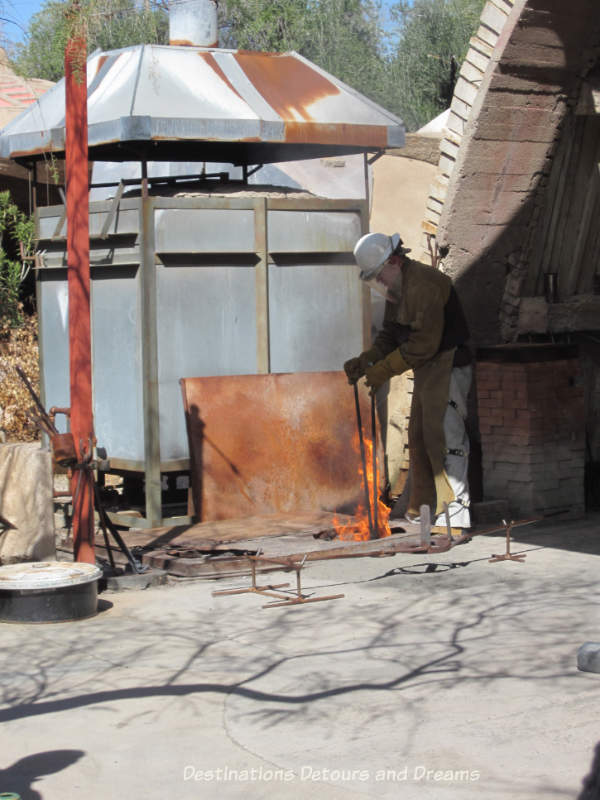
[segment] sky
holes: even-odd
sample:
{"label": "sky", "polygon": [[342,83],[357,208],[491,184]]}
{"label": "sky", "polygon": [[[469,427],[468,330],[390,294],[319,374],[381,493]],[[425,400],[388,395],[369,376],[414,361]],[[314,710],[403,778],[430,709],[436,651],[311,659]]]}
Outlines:
{"label": "sky", "polygon": [[[24,32],[27,28],[30,19],[44,4],[45,0],[0,0],[1,39],[9,39],[9,42],[16,43],[24,39]],[[383,6],[388,7],[396,1],[394,0],[383,0]]]}
{"label": "sky", "polygon": [[43,4],[44,0],[2,0],[0,16],[3,18],[2,25],[2,29],[3,37],[12,42],[16,42],[21,41],[24,35],[23,29],[26,29],[31,16],[37,12]]}

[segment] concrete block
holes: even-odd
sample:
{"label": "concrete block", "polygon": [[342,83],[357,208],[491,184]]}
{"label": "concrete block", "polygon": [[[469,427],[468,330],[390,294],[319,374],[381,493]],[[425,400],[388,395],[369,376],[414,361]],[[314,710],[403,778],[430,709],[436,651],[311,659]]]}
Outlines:
{"label": "concrete block", "polygon": [[445,155],[454,160],[456,160],[458,153],[459,147],[459,143],[454,143],[448,138],[443,138],[440,144],[440,150],[441,154]]}
{"label": "concrete block", "polygon": [[[511,192],[501,191],[498,195],[494,204],[490,218],[490,222],[497,225],[510,224],[515,215],[520,212],[530,199],[529,192]],[[518,307],[518,301],[513,304]]]}
{"label": "concrete block", "polygon": [[463,137],[457,133],[445,127],[444,134],[444,139],[457,146],[460,147]]}
{"label": "concrete block", "polygon": [[463,67],[471,67],[478,72],[479,76],[478,79],[474,73],[470,73],[474,76],[470,79],[469,75],[470,71],[465,73],[465,77],[469,80],[479,83],[481,80],[489,63],[489,58],[483,55],[473,48],[470,48],[463,63]]}
{"label": "concrete block", "polygon": [[53,497],[53,477],[50,451],[42,450],[39,443],[9,443],[0,445],[0,514],[9,524],[0,535],[0,563],[7,564],[28,561],[52,560],[55,556],[55,539]]}
{"label": "concrete block", "polygon": [[430,208],[426,208],[424,215],[425,219],[425,222],[431,223],[436,227],[432,230],[427,230],[435,235],[440,218],[440,214]]}
{"label": "concrete block", "polygon": [[442,153],[440,157],[439,164],[440,171],[444,174],[448,176],[452,174],[455,164],[455,159],[448,157],[446,154]]}
{"label": "concrete block", "polygon": [[508,16],[511,12],[514,5],[514,0],[489,0]]}
{"label": "concrete block", "polygon": [[470,39],[470,44],[469,53],[474,50],[479,55],[484,57],[488,62],[491,58],[493,53],[494,46],[485,40],[476,35]]}
{"label": "concrete block", "polygon": [[547,108],[541,107],[508,106],[500,104],[487,105],[481,112],[477,121],[477,138],[503,140],[510,140],[528,142],[553,142],[557,134],[557,129],[561,119],[561,113],[555,110],[555,105],[552,101]]}
{"label": "concrete block", "polygon": [[508,13],[501,9],[491,2],[487,2],[484,8],[480,18],[481,23],[498,34],[502,31],[507,19]]}
{"label": "concrete block", "polygon": [[442,211],[443,207],[443,202],[437,200],[430,196],[427,201],[427,208],[435,212],[436,214],[441,216]]}
{"label": "concrete block", "polygon": [[477,38],[481,40],[488,45],[493,49],[498,41],[499,33],[482,24],[479,27],[476,34]]}
{"label": "concrete block", "polygon": [[436,176],[436,178],[431,185],[429,192],[429,196],[443,203],[446,199],[448,186],[448,180],[443,177],[445,176]]}
{"label": "concrete block", "polygon": [[533,94],[549,94],[556,95],[564,92],[568,81],[571,76],[567,70],[550,70],[545,77],[544,83],[540,82],[539,71],[534,69],[530,72],[522,71],[517,73],[496,71],[490,81],[490,90],[506,92],[525,92]]}
{"label": "concrete block", "polygon": [[470,83],[479,86],[482,79],[485,68],[483,70],[476,65],[471,63],[467,60],[465,60],[462,65],[460,71],[460,76]]}
{"label": "concrete block", "polygon": [[468,157],[468,167],[472,173],[497,171],[497,173],[508,174],[529,175],[542,170],[549,154],[549,145],[545,143],[522,141],[487,141],[476,138],[471,144]]}
{"label": "concrete block", "polygon": [[510,65],[523,70],[534,66],[551,69],[558,67],[563,69],[566,65],[566,59],[563,49],[529,41],[527,35],[520,38],[518,42],[510,41],[504,49],[502,57],[502,64]]}
{"label": "concrete block", "polygon": [[453,111],[451,110],[448,118],[447,125],[447,129],[452,132],[461,137],[463,136],[465,131],[466,125],[466,120]]}
{"label": "concrete block", "polygon": [[471,108],[472,107],[460,99],[458,97],[454,96],[452,100],[451,107],[451,111],[466,121],[469,119]]}
{"label": "concrete block", "polygon": [[466,80],[462,77],[459,77],[456,83],[454,91],[454,96],[469,106],[472,106],[478,93],[478,86]]}

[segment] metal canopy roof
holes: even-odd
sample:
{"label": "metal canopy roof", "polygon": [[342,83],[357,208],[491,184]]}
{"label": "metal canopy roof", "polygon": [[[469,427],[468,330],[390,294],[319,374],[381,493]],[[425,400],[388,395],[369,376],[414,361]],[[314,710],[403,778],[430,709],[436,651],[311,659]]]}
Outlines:
{"label": "metal canopy roof", "polygon": [[[401,120],[296,53],[277,54],[192,47],[144,45],[93,54],[87,59],[89,147],[89,160],[204,160],[243,164],[252,164],[377,150],[404,145],[404,126]],[[38,159],[50,152],[64,153],[65,84],[63,80],[2,130],[0,138],[0,156],[26,161]]]}

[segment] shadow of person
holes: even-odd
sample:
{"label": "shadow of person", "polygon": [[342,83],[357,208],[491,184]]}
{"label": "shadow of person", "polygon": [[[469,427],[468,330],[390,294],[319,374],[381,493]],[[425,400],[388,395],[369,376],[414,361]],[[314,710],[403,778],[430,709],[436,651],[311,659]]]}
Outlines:
{"label": "shadow of person", "polygon": [[79,760],[85,753],[80,750],[52,750],[27,756],[15,762],[12,766],[0,770],[0,793],[14,793],[19,795],[22,800],[42,800],[42,795],[32,788],[32,784],[45,776],[62,771]]}
{"label": "shadow of person", "polygon": [[581,792],[578,796],[577,800],[600,800],[600,741],[595,747],[594,754],[591,766],[590,771],[583,781],[583,787]]}

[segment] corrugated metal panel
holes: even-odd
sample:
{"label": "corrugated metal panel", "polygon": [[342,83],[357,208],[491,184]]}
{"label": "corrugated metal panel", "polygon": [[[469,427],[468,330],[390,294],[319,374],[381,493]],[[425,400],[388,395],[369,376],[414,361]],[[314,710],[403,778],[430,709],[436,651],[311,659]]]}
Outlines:
{"label": "corrugated metal panel", "polygon": [[[135,142],[143,156],[161,160],[167,152],[173,160],[190,158],[183,144],[204,141],[208,149],[219,145],[219,153],[232,163],[256,163],[306,157],[308,145],[314,148],[310,155],[343,152],[359,152],[404,144],[403,121],[295,53],[254,53],[190,47],[143,45],[92,55],[88,60],[88,115],[90,156],[108,160],[131,160],[132,152],[119,146],[123,142]],[[4,128],[0,142],[0,154],[5,157],[26,157],[64,149],[64,81],[60,82],[33,106]],[[207,160],[218,160],[204,152]]]}

